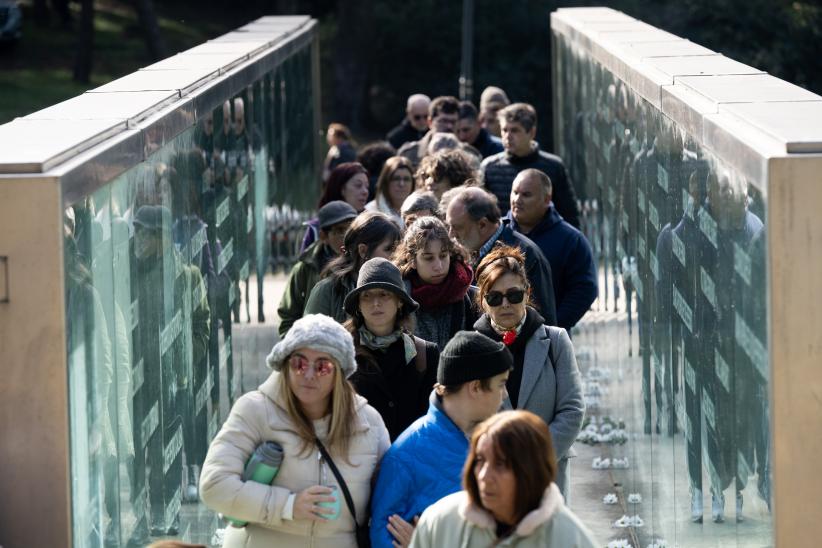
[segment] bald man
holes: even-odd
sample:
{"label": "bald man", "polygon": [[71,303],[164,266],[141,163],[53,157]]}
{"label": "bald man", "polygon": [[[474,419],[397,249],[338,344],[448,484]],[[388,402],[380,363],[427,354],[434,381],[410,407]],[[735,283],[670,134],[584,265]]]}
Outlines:
{"label": "bald man", "polygon": [[395,149],[399,149],[405,142],[419,141],[429,130],[427,121],[429,107],[431,100],[427,95],[421,94],[414,94],[408,97],[406,109],[406,116],[400,124],[387,133],[386,139]]}

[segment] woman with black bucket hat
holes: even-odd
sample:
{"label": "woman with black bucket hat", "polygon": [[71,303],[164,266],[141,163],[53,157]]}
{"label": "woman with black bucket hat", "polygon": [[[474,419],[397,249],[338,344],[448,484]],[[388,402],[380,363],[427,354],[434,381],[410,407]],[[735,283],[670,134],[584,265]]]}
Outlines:
{"label": "woman with black bucket hat", "polygon": [[575,455],[572,446],[581,429],[585,408],[582,396],[581,379],[572,343],[565,329],[546,325],[543,318],[529,305],[529,290],[524,255],[519,249],[508,246],[498,246],[484,257],[477,268],[478,304],[484,313],[474,326],[477,331],[507,346],[514,358],[514,367],[507,383],[508,396],[503,407],[531,411],[543,419],[549,426],[557,458],[557,474],[555,480],[566,502],[569,494],[569,458]]}
{"label": "woman with black bucket hat", "polygon": [[344,324],[354,339],[358,369],[350,380],[356,389],[380,413],[393,440],[416,419],[425,414],[428,406],[428,399],[435,382],[439,352],[436,345],[414,336],[410,330],[411,315],[419,306],[407,292],[398,268],[385,258],[372,258],[364,263],[360,270],[356,287],[345,296],[344,309],[351,319]]}

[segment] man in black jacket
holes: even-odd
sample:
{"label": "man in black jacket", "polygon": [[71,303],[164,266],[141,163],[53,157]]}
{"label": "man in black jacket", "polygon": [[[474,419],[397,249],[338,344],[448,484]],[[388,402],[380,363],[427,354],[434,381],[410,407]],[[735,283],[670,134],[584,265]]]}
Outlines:
{"label": "man in black jacket", "polygon": [[501,139],[492,135],[484,128],[480,124],[476,107],[469,101],[461,101],[459,104],[459,111],[456,132],[457,136],[461,141],[474,147],[479,151],[483,159],[503,151],[504,149]]}
{"label": "man in black jacket", "polygon": [[444,199],[448,204],[446,211],[446,219],[451,235],[459,241],[472,255],[472,266],[474,270],[485,255],[499,242],[503,244],[520,248],[525,255],[526,269],[529,283],[532,289],[532,296],[538,310],[548,325],[556,325],[557,318],[550,263],[540,249],[528,238],[512,230],[507,221],[503,221],[494,195],[478,187],[458,187],[446,193]]}
{"label": "man in black jacket", "polygon": [[538,144],[534,139],[536,134],[537,118],[536,111],[531,105],[524,103],[515,103],[500,111],[499,116],[503,144],[505,151],[485,159],[482,164],[485,186],[497,197],[499,206],[504,215],[509,209],[509,199],[513,181],[520,171],[531,168],[544,172],[550,179],[553,185],[553,201],[558,212],[564,220],[576,228],[580,228],[579,219],[579,210],[575,193],[563,163],[559,157],[540,150]]}
{"label": "man in black jacket", "polygon": [[407,101],[406,116],[400,124],[387,133],[386,139],[395,149],[399,149],[405,143],[419,140],[427,133],[429,128],[427,123],[430,100],[428,96],[421,94],[410,95]]}

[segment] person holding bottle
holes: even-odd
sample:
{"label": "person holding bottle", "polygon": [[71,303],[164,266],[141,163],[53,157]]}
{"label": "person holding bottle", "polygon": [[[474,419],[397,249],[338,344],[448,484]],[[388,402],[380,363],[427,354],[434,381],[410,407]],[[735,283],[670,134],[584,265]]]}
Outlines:
{"label": "person holding bottle", "polygon": [[[381,416],[361,397],[356,394],[348,379],[357,369],[351,335],[338,323],[325,315],[307,315],[294,323],[284,339],[276,344],[267,358],[267,363],[274,371],[257,390],[247,393],[237,401],[224,425],[211,444],[202,470],[200,488],[202,500],[211,509],[249,523],[244,527],[229,527],[223,544],[225,548],[274,546],[293,547],[310,545],[319,548],[356,547],[356,528],[369,522],[367,513],[372,481],[378,462],[389,446],[389,437]],[[241,479],[247,462],[258,446],[269,441],[277,443],[283,448],[283,460],[271,486]],[[346,487],[353,498],[356,522],[343,496]],[[333,469],[335,464],[345,485],[341,486]]]}

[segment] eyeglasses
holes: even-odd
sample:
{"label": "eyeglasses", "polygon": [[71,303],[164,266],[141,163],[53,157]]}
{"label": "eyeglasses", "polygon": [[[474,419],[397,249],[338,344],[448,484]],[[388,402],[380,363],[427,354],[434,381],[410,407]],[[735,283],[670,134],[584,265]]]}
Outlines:
{"label": "eyeglasses", "polygon": [[510,304],[519,304],[524,300],[525,294],[525,290],[521,289],[510,289],[504,294],[498,291],[491,291],[486,294],[484,298],[486,302],[489,306],[496,307],[501,305],[503,301],[503,298],[506,298]]}
{"label": "eyeglasses", "polygon": [[300,376],[305,375],[309,368],[313,365],[314,371],[316,376],[320,377],[328,375],[333,372],[335,365],[331,359],[327,358],[319,358],[314,361],[313,364],[304,356],[297,354],[295,354],[289,357],[288,362],[290,368],[295,374]]}
{"label": "eyeglasses", "polygon": [[412,119],[416,121],[423,120],[427,118],[427,115],[425,114],[414,114],[416,115],[412,115]]}
{"label": "eyeglasses", "polygon": [[390,182],[398,183],[403,184],[409,184],[413,183],[413,178],[409,176],[393,176],[390,178]]}

